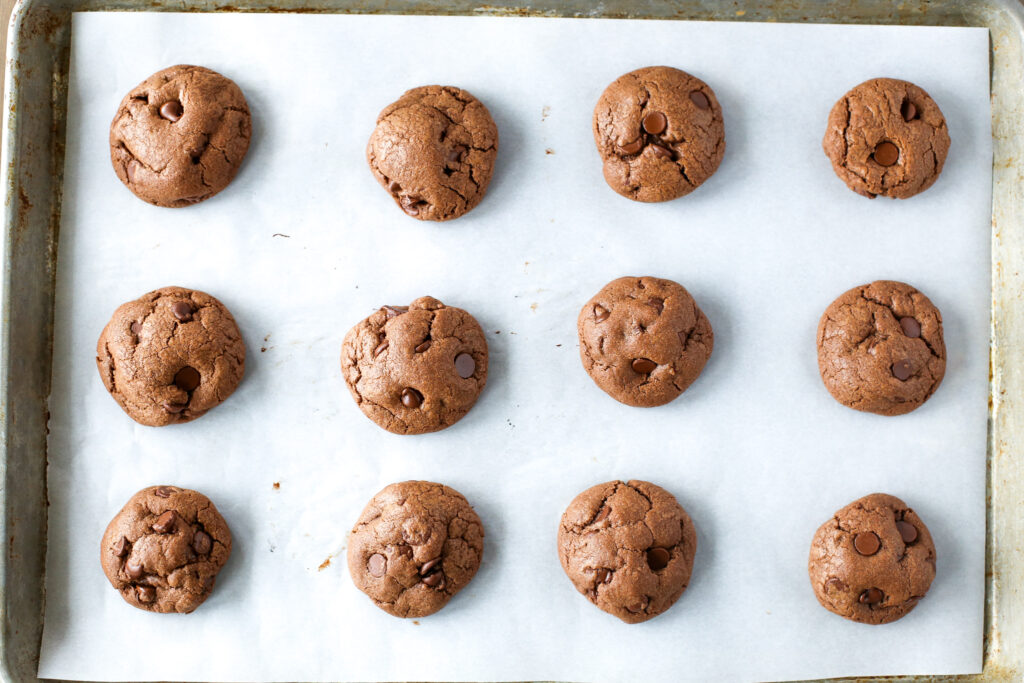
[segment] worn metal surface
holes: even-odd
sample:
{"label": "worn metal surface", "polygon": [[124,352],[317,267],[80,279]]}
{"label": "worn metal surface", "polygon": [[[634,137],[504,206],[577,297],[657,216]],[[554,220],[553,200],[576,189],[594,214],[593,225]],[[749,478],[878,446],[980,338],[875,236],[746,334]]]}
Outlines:
{"label": "worn metal surface", "polygon": [[989,439],[985,668],[979,676],[877,678],[872,681],[932,681],[943,680],[1003,682],[1024,681],[1024,456],[1024,243],[1024,19],[1020,0],[851,0],[828,3],[821,0],[541,0],[493,5],[456,0],[178,0],[19,0],[11,19],[7,51],[3,164],[5,197],[3,274],[0,284],[0,523],[4,546],[0,556],[0,674],[5,682],[35,680],[43,620],[47,501],[45,483],[47,402],[50,384],[55,263],[61,200],[71,12],[86,10],[469,14],[835,23],[909,24],[989,27],[991,36],[993,161],[991,405]]}

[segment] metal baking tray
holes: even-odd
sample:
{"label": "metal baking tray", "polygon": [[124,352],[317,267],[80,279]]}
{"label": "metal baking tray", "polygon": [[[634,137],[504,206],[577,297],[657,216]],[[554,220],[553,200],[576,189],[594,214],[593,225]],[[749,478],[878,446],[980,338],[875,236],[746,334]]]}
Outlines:
{"label": "metal baking tray", "polygon": [[[0,313],[0,517],[4,541],[0,561],[0,671],[3,681],[35,681],[43,625],[45,554],[47,539],[47,402],[50,389],[56,259],[62,195],[71,17],[73,11],[145,11],[379,13],[646,18],[697,20],[976,26],[990,29],[993,157],[992,268],[984,673],[972,676],[944,677],[940,680],[1001,682],[1024,681],[1024,377],[1024,68],[1024,7],[1019,0],[685,0],[543,0],[487,6],[466,0],[133,0],[18,0],[11,18],[7,50],[3,163],[5,204]],[[936,681],[937,677],[908,677],[869,680]]]}

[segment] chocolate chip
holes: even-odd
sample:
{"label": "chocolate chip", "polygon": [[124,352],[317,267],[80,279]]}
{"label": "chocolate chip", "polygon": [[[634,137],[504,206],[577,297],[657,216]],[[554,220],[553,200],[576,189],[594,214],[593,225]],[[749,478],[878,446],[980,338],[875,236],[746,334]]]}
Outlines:
{"label": "chocolate chip", "polygon": [[691,100],[699,109],[706,110],[710,108],[710,102],[707,96],[703,93],[699,91],[692,91],[689,96]]}
{"label": "chocolate chip", "polygon": [[863,604],[873,605],[879,603],[883,600],[884,596],[883,592],[876,588],[869,588],[861,593],[859,597],[859,602]]}
{"label": "chocolate chip", "polygon": [[386,319],[390,319],[405,313],[408,312],[409,308],[408,306],[393,306],[387,305],[380,308],[386,313]]}
{"label": "chocolate chip", "polygon": [[461,353],[455,357],[454,361],[457,372],[461,378],[465,379],[470,377],[474,374],[476,367],[475,361],[471,355],[467,353]]}
{"label": "chocolate chip", "polygon": [[168,510],[163,512],[153,524],[151,529],[160,534],[164,534],[172,532],[175,528],[176,514],[173,510]]}
{"label": "chocolate chip", "polygon": [[595,305],[593,311],[595,322],[599,323],[602,322],[608,318],[611,313],[601,305]]}
{"label": "chocolate chip", "polygon": [[187,322],[193,319],[193,307],[189,302],[183,301],[175,301],[171,307],[173,315],[181,322]]}
{"label": "chocolate chip", "polygon": [[199,372],[194,368],[190,366],[185,366],[175,374],[173,382],[179,388],[187,392],[192,392],[200,385],[201,377]]}
{"label": "chocolate chip", "polygon": [[426,205],[426,201],[414,196],[403,196],[400,200],[400,204],[403,210],[410,216],[416,216],[419,214],[420,208]]}
{"label": "chocolate chip", "polygon": [[640,138],[622,145],[617,145],[618,149],[622,154],[631,155],[639,153],[643,147],[643,142]]}
{"label": "chocolate chip", "polygon": [[593,523],[597,523],[602,521],[608,517],[610,513],[610,507],[604,506],[599,512],[593,521]]}
{"label": "chocolate chip", "polygon": [[598,568],[595,572],[595,577],[596,583],[607,583],[611,581],[612,572],[607,569],[603,568]]}
{"label": "chocolate chip", "polygon": [[882,166],[886,167],[891,166],[897,162],[899,157],[899,150],[897,146],[891,142],[887,141],[883,141],[876,146],[872,156],[875,162]]}
{"label": "chocolate chip", "polygon": [[136,172],[139,165],[137,161],[131,160],[126,166],[126,173],[129,183],[134,182]]}
{"label": "chocolate chip", "polygon": [[123,557],[127,555],[130,549],[130,543],[126,537],[122,536],[113,546],[113,552],[116,557]]}
{"label": "chocolate chip", "polygon": [[150,586],[135,586],[139,602],[146,604],[154,602],[156,598],[156,591],[154,587]]}
{"label": "chocolate chip", "polygon": [[436,588],[441,591],[445,586],[445,578],[442,572],[438,571],[425,576],[421,579],[424,584],[430,587]]}
{"label": "chocolate chip", "polygon": [[377,345],[373,352],[373,357],[377,357],[382,353],[389,347],[389,343],[387,339],[384,339],[381,343]]}
{"label": "chocolate chip", "polygon": [[163,409],[167,412],[174,414],[180,413],[187,407],[187,403],[181,404],[168,402],[164,402],[162,405]]}
{"label": "chocolate chip", "polygon": [[634,613],[640,613],[644,611],[649,603],[648,598],[644,597],[639,601],[630,605],[626,606],[627,611]]}
{"label": "chocolate chip", "polygon": [[448,153],[446,161],[451,164],[454,163],[460,163],[464,157],[465,153],[469,150],[465,147],[460,145],[454,148]]}
{"label": "chocolate chip", "polygon": [[171,494],[175,493],[177,490],[176,488],[169,486],[158,486],[154,491],[154,495],[163,498],[169,498]]}
{"label": "chocolate chip", "polygon": [[440,557],[428,561],[421,566],[418,573],[422,576],[429,574],[433,569],[439,565],[441,561]]}
{"label": "chocolate chip", "polygon": [[862,532],[854,536],[853,544],[856,551],[861,555],[866,556],[870,556],[878,552],[881,545],[880,540],[876,534],[872,532]]}
{"label": "chocolate chip", "polygon": [[400,193],[402,188],[401,188],[400,184],[396,182],[392,182],[389,188],[389,191],[394,194]]}
{"label": "chocolate chip", "polygon": [[404,388],[401,393],[401,401],[404,406],[411,409],[418,408],[422,403],[422,395],[417,390],[410,388]]}
{"label": "chocolate chip", "polygon": [[825,583],[825,588],[827,592],[841,592],[847,590],[847,585],[840,579],[836,577],[830,577]]}
{"label": "chocolate chip", "polygon": [[431,340],[426,340],[420,344],[415,347],[414,351],[417,353],[422,353],[426,351],[430,348],[432,343]]}
{"label": "chocolate chip", "polygon": [[902,539],[905,544],[910,544],[917,540],[918,536],[918,531],[915,526],[908,522],[902,520],[895,522]]}
{"label": "chocolate chip", "polygon": [[650,360],[645,358],[639,358],[632,361],[631,366],[634,371],[639,374],[649,374],[657,368],[657,364]]}
{"label": "chocolate chip", "polygon": [[650,146],[656,156],[670,160],[674,159],[674,153],[668,148],[658,144],[652,143]]}
{"label": "chocolate chip", "polygon": [[142,564],[135,560],[129,560],[125,565],[125,571],[132,580],[137,580],[143,576],[144,572]]}
{"label": "chocolate chip", "polygon": [[905,99],[901,106],[901,114],[905,121],[908,122],[918,117],[918,112],[917,108],[909,99]]}
{"label": "chocolate chip", "polygon": [[650,299],[649,298],[648,303],[656,309],[659,315],[663,312],[664,308],[664,299],[654,297]]}
{"label": "chocolate chip", "polygon": [[137,335],[141,332],[142,326],[139,322],[133,322],[130,327],[131,333]]}
{"label": "chocolate chip", "polygon": [[384,576],[386,572],[387,562],[386,557],[380,553],[376,553],[371,556],[368,561],[368,570],[371,575],[378,578]]}
{"label": "chocolate chip", "polygon": [[919,322],[912,317],[904,317],[899,320],[900,325],[905,336],[912,338],[917,338],[921,336],[921,327]]}
{"label": "chocolate chip", "polygon": [[195,531],[191,545],[194,551],[199,555],[205,555],[210,552],[212,545],[212,538],[202,530]]}
{"label": "chocolate chip", "polygon": [[643,128],[648,134],[655,135],[660,135],[667,127],[667,118],[662,112],[651,112],[644,117],[642,121]]}
{"label": "chocolate chip", "polygon": [[159,110],[160,116],[172,122],[176,122],[183,116],[183,108],[181,103],[176,100],[170,100],[162,105]]}
{"label": "chocolate chip", "polygon": [[647,550],[646,555],[647,562],[651,570],[656,571],[663,569],[668,565],[670,558],[670,553],[664,548],[656,547]]}
{"label": "chocolate chip", "polygon": [[905,381],[910,378],[912,374],[912,370],[910,362],[907,360],[900,360],[893,363],[891,370],[892,373],[895,378],[901,381]]}

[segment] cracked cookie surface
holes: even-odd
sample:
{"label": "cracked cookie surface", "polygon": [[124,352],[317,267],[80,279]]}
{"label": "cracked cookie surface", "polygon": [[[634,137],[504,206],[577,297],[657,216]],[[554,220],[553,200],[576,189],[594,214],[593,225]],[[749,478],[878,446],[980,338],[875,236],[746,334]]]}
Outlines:
{"label": "cracked cookie surface", "polygon": [[684,392],[700,374],[713,350],[713,333],[710,323],[686,289],[673,281],[650,277],[623,277],[609,283],[584,305],[578,317],[578,335],[583,366],[597,385],[614,399],[631,406],[651,407],[668,403]]}
{"label": "cracked cookie surface", "polygon": [[247,152],[251,136],[250,112],[242,91],[233,81],[209,69],[188,65],[177,65],[155,73],[130,91],[122,101],[111,125],[109,141],[112,164],[118,177],[132,192],[145,201],[162,207],[183,207],[203,201],[223,190],[235,176]]}
{"label": "cracked cookie surface", "polygon": [[485,335],[476,320],[466,310],[447,306],[433,297],[420,297],[407,306],[385,306],[349,330],[343,342],[341,352],[341,369],[349,390],[362,412],[380,427],[397,434],[421,434],[446,428],[458,421],[472,408],[486,383],[488,363],[488,353]]}
{"label": "cracked cookie surface", "polygon": [[663,202],[687,195],[707,180],[719,167],[725,151],[725,133],[721,107],[712,89],[700,79],[673,67],[657,66],[639,69],[623,75],[610,84],[600,97],[595,107],[593,119],[593,132],[596,145],[602,159],[604,176],[609,186],[621,195],[641,202]]}
{"label": "cracked cookie surface", "polygon": [[217,575],[231,554],[232,540],[228,526],[212,502],[200,492],[166,485],[146,488],[135,494],[108,525],[101,542],[101,565],[109,581],[129,604],[146,611],[188,613],[196,609],[212,592]]}
{"label": "cracked cookie surface", "polygon": [[469,92],[456,87],[431,85],[409,90],[380,113],[367,146],[366,156],[373,175],[406,214],[420,220],[443,221],[462,216],[480,203],[491,180],[498,148],[498,130],[486,107]]}
{"label": "cracked cookie surface", "polygon": [[640,623],[667,611],[686,590],[691,577],[697,541],[695,528],[687,513],[670,493],[649,482],[632,480],[628,482],[614,481],[595,486],[579,494],[569,505],[561,519],[558,535],[558,554],[563,569],[578,591],[599,608],[628,623]]}
{"label": "cracked cookie surface", "polygon": [[856,500],[840,510],[817,530],[812,541],[808,565],[811,584],[819,603],[831,612],[860,623],[881,624],[894,621],[909,613],[926,594],[935,576],[936,548],[927,528],[917,515],[901,500],[890,495],[875,493]]}
{"label": "cracked cookie surface", "polygon": [[166,287],[149,293],[118,308],[101,334],[97,344],[97,365],[103,383],[112,396],[130,417],[143,425],[158,426],[192,421],[222,402],[236,389],[244,374],[245,346],[234,318],[220,301],[203,292],[176,287]]}
{"label": "cracked cookie surface", "polygon": [[858,85],[843,96],[834,106],[829,115],[823,146],[836,174],[856,193],[871,198],[879,195],[904,199],[926,190],[935,182],[942,170],[950,144],[946,122],[939,107],[923,89],[909,82],[890,78],[876,78]]}
{"label": "cracked cookie surface", "polygon": [[352,582],[379,607],[393,616],[412,618],[427,616],[443,608],[453,596],[468,584],[480,566],[484,544],[484,531],[480,519],[463,495],[448,486],[426,481],[408,481],[389,485],[372,498],[349,535],[347,558]]}
{"label": "cracked cookie surface", "polygon": [[937,389],[944,377],[946,357],[940,312],[925,295],[908,284],[892,281],[878,281],[848,290],[828,306],[820,320],[817,335],[819,371],[826,388],[837,401],[854,409],[889,416],[905,414],[921,406]]}

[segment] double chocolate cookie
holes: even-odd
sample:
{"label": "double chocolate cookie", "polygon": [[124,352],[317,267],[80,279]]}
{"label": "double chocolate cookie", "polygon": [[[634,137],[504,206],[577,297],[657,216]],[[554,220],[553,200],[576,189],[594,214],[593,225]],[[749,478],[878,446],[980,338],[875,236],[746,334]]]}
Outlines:
{"label": "double chocolate cookie", "polygon": [[396,434],[418,434],[440,430],[450,426],[463,417],[475,403],[486,382],[488,362],[487,343],[482,329],[475,319],[463,309],[447,306],[432,297],[420,297],[407,306],[385,306],[349,330],[343,342],[341,352],[341,368],[349,390],[363,413],[381,427]]}
{"label": "double chocolate cookie", "polygon": [[925,295],[907,284],[893,281],[877,281],[847,291],[833,302],[822,315],[817,331],[818,363],[821,377],[827,389],[838,402],[855,409],[889,416],[907,413],[919,407],[935,392],[944,377],[946,357],[940,312]]}
{"label": "double chocolate cookie", "polygon": [[685,288],[670,280],[648,277],[623,277],[610,282],[583,307],[578,317],[578,332],[582,365],[598,386],[616,400],[631,406],[649,407],[665,404],[679,396],[700,374],[712,352],[713,334],[709,321]]}
{"label": "double chocolate cookie", "polygon": [[200,492],[169,486],[153,486],[136,493],[108,525],[101,542],[101,565],[109,581],[129,604],[147,611],[189,613],[196,609],[212,592],[217,575],[230,556],[232,540],[227,524],[212,502]]}
{"label": "double chocolate cookie", "polygon": [[420,220],[443,221],[459,217],[471,210],[482,200],[491,179],[498,147],[498,130],[486,107],[467,91],[455,87],[432,85],[409,90],[380,113],[367,147],[367,159],[374,176],[406,214]]}
{"label": "double chocolate cookie", "polygon": [[890,495],[875,493],[857,500],[843,508],[817,530],[812,541],[808,565],[811,585],[820,604],[833,613],[861,623],[880,624],[894,621],[909,613],[926,594],[935,576],[935,547],[927,527],[903,501]]}
{"label": "double chocolate cookie", "polygon": [[593,487],[576,496],[563,514],[558,533],[558,552],[562,567],[578,591],[601,609],[628,623],[640,623],[667,611],[687,588],[691,576],[697,542],[695,529],[687,513],[671,494],[656,485],[642,481],[612,481]]}
{"label": "double chocolate cookie", "polygon": [[118,308],[100,335],[97,346],[97,366],[105,387],[127,414],[142,425],[157,426],[191,421],[225,400],[237,387],[244,373],[245,346],[233,316],[220,301],[203,292],[176,287],[167,287],[149,293]]}
{"label": "double chocolate cookie", "polygon": [[444,607],[452,597],[469,583],[479,568],[483,554],[484,532],[480,519],[464,497],[452,488],[427,481],[408,481],[390,485],[375,495],[364,510],[349,536],[347,560],[351,577],[355,585],[379,607],[393,616],[415,618],[430,615]]}
{"label": "double chocolate cookie", "polygon": [[235,176],[247,152],[251,136],[250,112],[243,93],[233,81],[209,69],[197,66],[177,65],[153,74],[125,96],[111,125],[109,141],[112,165],[120,180],[138,197],[152,204],[165,207],[183,207],[205,200],[224,189]]}
{"label": "double chocolate cookie", "polygon": [[675,68],[659,66],[639,69],[617,78],[601,95],[594,110],[593,123],[594,138],[603,163],[604,176],[609,186],[621,195],[637,201],[658,202],[674,199],[688,194],[702,184],[717,170],[725,151],[725,140],[722,110],[712,89],[700,79]]}
{"label": "double chocolate cookie", "polygon": [[870,198],[880,195],[904,199],[926,190],[935,182],[942,170],[950,144],[946,122],[939,107],[923,89],[909,82],[890,78],[876,78],[858,85],[843,96],[831,110],[823,143],[824,151],[831,161],[834,171],[854,192]]}

